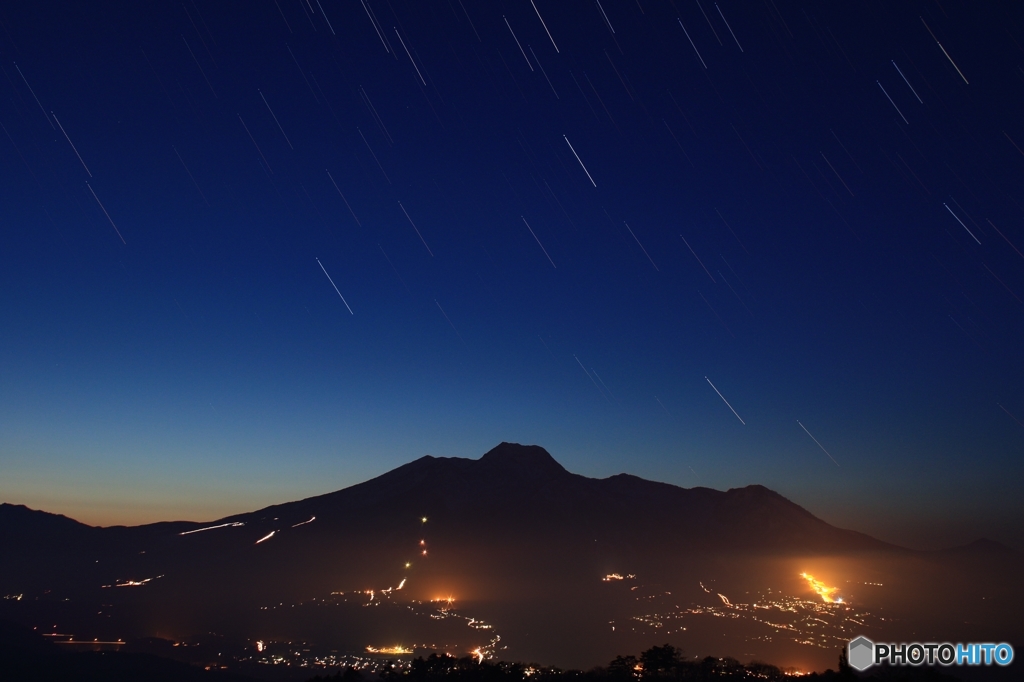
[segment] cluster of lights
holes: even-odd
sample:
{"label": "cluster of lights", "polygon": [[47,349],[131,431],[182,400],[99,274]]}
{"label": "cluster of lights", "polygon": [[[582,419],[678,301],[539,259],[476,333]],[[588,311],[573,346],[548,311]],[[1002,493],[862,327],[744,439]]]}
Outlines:
{"label": "cluster of lights", "polygon": [[414,649],[407,648],[401,645],[394,645],[396,646],[384,647],[380,647],[366,646],[366,652],[371,654],[394,655],[412,654]]}
{"label": "cluster of lights", "polygon": [[[478,619],[458,614],[451,610],[456,600],[452,594],[431,598],[428,603],[435,605],[436,611],[430,614],[432,618],[444,618],[453,617],[465,620],[467,626],[476,630],[494,630],[492,625]],[[293,654],[303,661],[278,654],[271,654],[268,650],[268,644],[261,639],[254,643],[256,651],[264,656],[258,662],[276,665],[297,665],[303,667],[325,664],[329,656],[322,661],[317,657],[312,659],[297,652]],[[377,590],[369,589],[359,590],[347,594],[364,595],[369,597],[367,606],[381,603],[406,586],[408,576],[404,576],[397,586]],[[378,656],[392,656],[411,655],[419,645],[396,644],[392,646],[381,646],[369,645],[365,646],[365,653]],[[487,645],[478,646],[469,653],[479,661],[492,658],[500,636],[495,635]],[[419,556],[427,556],[427,540],[421,536],[416,546]],[[366,669],[375,668],[379,664],[370,659],[364,659]],[[404,561],[404,567],[407,571],[413,567],[413,561]],[[345,597],[346,591],[333,591],[330,595]],[[420,520],[421,526],[428,522],[428,517],[422,516]],[[630,574],[617,579],[633,579],[634,575]],[[300,525],[314,521],[314,517],[309,520]],[[261,607],[265,609],[278,607]],[[424,645],[428,648],[434,648],[429,645]]]}
{"label": "cluster of lights", "polygon": [[[706,594],[718,597],[718,601],[709,605],[696,603],[686,608],[676,607],[663,612],[653,612],[632,617],[636,630],[641,626],[658,629],[666,633],[686,630],[677,626],[688,617],[699,616],[752,620],[797,643],[827,649],[847,640],[857,632],[873,626],[880,620],[885,620],[859,608],[855,609],[835,595],[836,589],[817,582],[826,594],[815,593],[823,599],[811,599],[784,595],[771,589],[752,603],[735,603],[723,594],[710,590],[702,582],[701,587]],[[660,594],[637,596],[636,601],[658,600]],[[752,638],[768,642],[774,638],[771,633]],[[616,630],[615,622],[611,621],[612,630]],[[814,576],[800,575],[806,580]]]}
{"label": "cluster of lights", "polygon": [[[250,660],[263,665],[303,668],[347,668],[375,673],[385,669],[395,670],[409,668],[408,662],[391,660],[384,663],[379,656],[337,655],[335,651],[329,654],[314,653],[308,648],[299,648],[290,642],[286,643],[258,640],[254,644],[257,653],[238,660]],[[367,648],[367,653],[386,654],[411,652],[412,648],[398,647]],[[272,644],[278,651],[271,651]]]}

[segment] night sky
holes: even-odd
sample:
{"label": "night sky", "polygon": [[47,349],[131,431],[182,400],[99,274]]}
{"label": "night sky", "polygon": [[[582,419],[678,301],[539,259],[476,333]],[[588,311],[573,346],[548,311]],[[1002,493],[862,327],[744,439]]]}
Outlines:
{"label": "night sky", "polygon": [[1024,7],[1014,3],[581,0],[274,0],[255,2],[5,3],[0,16],[0,498],[103,525],[179,518],[205,520],[349,486],[425,454],[476,458],[502,440],[543,445],[569,470],[595,477],[627,472],[688,487],[766,484],[830,522],[915,547],[948,546],[986,536],[1024,546],[1024,109]]}

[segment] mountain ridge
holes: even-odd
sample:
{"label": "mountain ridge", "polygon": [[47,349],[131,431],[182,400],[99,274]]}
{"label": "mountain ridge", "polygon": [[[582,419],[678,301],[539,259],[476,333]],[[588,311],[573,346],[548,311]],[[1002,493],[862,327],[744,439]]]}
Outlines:
{"label": "mountain ridge", "polygon": [[[299,524],[311,517],[331,518],[389,504],[405,507],[422,507],[426,511],[492,517],[501,505],[530,508],[544,507],[537,515],[572,520],[580,507],[594,507],[597,517],[613,516],[617,512],[645,510],[651,514],[681,514],[708,527],[750,524],[762,533],[801,533],[803,541],[819,545],[818,550],[844,549],[871,549],[914,552],[853,530],[834,527],[774,490],[758,484],[721,490],[700,486],[685,488],[623,472],[603,478],[591,478],[568,471],[542,446],[502,442],[477,459],[425,455],[370,479],[341,489],[204,522],[188,521],[163,521],[138,525],[91,526],[61,514],[32,509],[22,504],[0,503],[0,546],[29,542],[34,545],[67,543],[72,548],[88,541],[106,545],[126,541],[148,543],[152,535],[175,536],[206,527],[234,523],[268,527],[267,518]],[[1013,553],[1011,549],[996,542],[980,539],[965,545],[935,550],[950,553]],[[537,520],[526,510],[521,526]],[[794,542],[778,544],[780,549],[795,549]],[[664,520],[670,527],[678,518]]]}
{"label": "mountain ridge", "polygon": [[[799,505],[760,484],[731,489],[683,488],[622,473],[597,480],[569,472],[541,447],[503,443],[477,459],[425,456],[348,488],[206,522],[165,522],[135,526],[96,527],[20,505],[0,504],[0,617],[93,637],[172,636],[214,632],[252,642],[262,638],[280,641],[331,640],[331,648],[376,646],[389,642],[454,642],[467,635],[476,646],[490,642],[492,622],[522,655],[559,660],[567,653],[605,656],[625,632],[640,632],[650,609],[670,608],[680,617],[719,612],[719,603],[761,589],[816,599],[800,572],[807,571],[861,597],[885,584],[895,600],[913,589],[929,596],[947,590],[989,585],[993,573],[1012,575],[1019,562],[988,541],[941,553],[914,552],[850,530],[833,527]],[[935,579],[919,590],[919,581],[940,569],[957,579]],[[451,597],[460,603],[459,617],[435,604]],[[965,582],[956,574],[963,569],[986,577]],[[828,570],[838,562],[850,567],[846,576]],[[686,604],[702,604],[697,611],[686,611]]]}
{"label": "mountain ridge", "polygon": [[836,534],[826,545],[839,548],[844,540],[869,549],[903,549],[855,531],[836,528],[770,488],[757,484],[721,491],[701,486],[688,489],[622,472],[605,478],[592,478],[569,472],[541,446],[502,442],[477,459],[426,455],[373,478],[342,489],[289,502],[280,503],[206,522],[172,521],[129,526],[90,526],[61,515],[27,509],[24,505],[0,504],[0,541],[11,541],[20,530],[36,534],[46,526],[46,534],[57,538],[98,532],[125,537],[183,533],[203,527],[229,523],[268,526],[267,519],[298,524],[312,516],[330,519],[371,508],[389,507],[396,509],[422,507],[421,513],[480,514],[489,518],[506,514],[510,529],[518,526],[509,510],[519,510],[526,526],[537,515],[580,521],[588,509],[598,519],[610,520],[617,514],[645,512],[647,516],[669,515],[663,522],[672,525],[683,515],[710,528],[718,524],[752,524],[778,532],[799,528],[807,540]]}

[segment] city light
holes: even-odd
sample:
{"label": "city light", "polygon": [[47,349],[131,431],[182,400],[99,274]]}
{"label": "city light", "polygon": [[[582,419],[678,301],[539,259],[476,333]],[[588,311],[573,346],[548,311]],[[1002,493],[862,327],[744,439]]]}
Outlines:
{"label": "city light", "polygon": [[381,647],[379,648],[371,646],[367,646],[364,650],[368,653],[376,654],[393,655],[411,654],[414,650],[400,645],[397,645],[389,647]]}

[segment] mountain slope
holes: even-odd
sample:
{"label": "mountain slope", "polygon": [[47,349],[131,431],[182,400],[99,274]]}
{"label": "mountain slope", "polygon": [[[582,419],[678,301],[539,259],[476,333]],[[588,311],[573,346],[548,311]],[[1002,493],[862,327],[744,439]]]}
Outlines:
{"label": "mountain slope", "polygon": [[[571,581],[574,566],[628,561],[653,565],[667,558],[702,552],[816,553],[898,549],[862,534],[833,527],[778,494],[758,485],[721,492],[705,488],[685,489],[624,474],[596,480],[568,472],[541,447],[502,443],[477,460],[426,456],[363,483],[339,491],[202,524],[180,522],[131,527],[93,528],[63,517],[11,505],[0,505],[0,587],[4,592],[42,590],[86,590],[164,576],[159,584],[144,585],[149,592],[161,592],[173,584],[200,594],[204,599],[259,596],[267,599],[311,593],[345,584],[370,584],[402,576],[404,563],[412,559],[434,574],[489,574],[502,583],[501,575],[542,569]],[[424,558],[417,542],[430,538],[430,553]],[[551,565],[528,568],[539,555]]]}
{"label": "mountain slope", "polygon": [[[700,487],[688,489],[624,474],[596,480],[568,472],[541,447],[502,443],[477,460],[425,456],[351,488],[200,524],[175,521],[134,527],[91,527],[54,514],[0,504],[0,618],[100,639],[158,637],[177,640],[200,632],[231,640],[238,651],[252,651],[256,639],[280,642],[313,641],[330,650],[362,652],[369,645],[417,641],[421,649],[466,652],[476,646],[497,644],[489,624],[499,629],[512,657],[583,665],[609,660],[614,654],[650,645],[666,621],[676,623],[675,637],[682,633],[716,652],[726,633],[749,652],[753,642],[771,643],[779,631],[750,606],[729,601],[756,599],[776,604],[772,619],[807,610],[810,620],[792,646],[805,647],[818,626],[820,598],[800,575],[808,570],[865,606],[884,582],[886,605],[897,604],[907,615],[925,612],[935,593],[945,594],[944,609],[957,615],[981,604],[976,620],[984,623],[1004,613],[1003,601],[982,599],[1020,564],[987,542],[945,553],[913,553],[850,530],[835,528],[777,493],[757,484],[723,492]],[[677,630],[682,620],[714,624],[701,630]],[[457,613],[449,609],[449,597],[458,602]]]}
{"label": "mountain slope", "polygon": [[465,529],[497,522],[505,533],[526,533],[537,536],[561,527],[568,531],[626,535],[636,539],[656,538],[694,549],[738,548],[813,552],[895,548],[865,535],[832,527],[775,492],[758,485],[721,492],[705,488],[685,489],[624,474],[596,480],[568,472],[541,447],[502,443],[478,460],[426,456],[369,481],[332,493],[225,519],[270,528],[265,519],[271,515],[296,523],[314,516],[331,522],[373,507],[378,515],[436,515]]}

